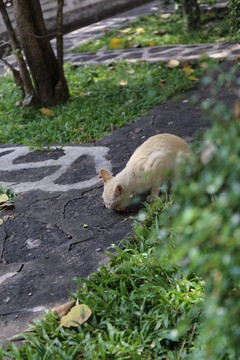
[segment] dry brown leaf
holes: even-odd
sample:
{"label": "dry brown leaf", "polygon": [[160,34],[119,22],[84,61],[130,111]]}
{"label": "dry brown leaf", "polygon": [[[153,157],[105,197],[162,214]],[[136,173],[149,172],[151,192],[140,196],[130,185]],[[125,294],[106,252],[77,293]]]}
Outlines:
{"label": "dry brown leaf", "polygon": [[40,110],[40,112],[44,115],[52,115],[53,114],[53,110],[50,110],[52,109],[42,107]]}
{"label": "dry brown leaf", "polygon": [[196,77],[191,75],[192,76],[187,77],[192,81],[196,81],[200,80]]}
{"label": "dry brown leaf", "polygon": [[0,204],[0,210],[9,209],[13,208],[15,206],[11,203],[9,202],[5,202],[7,203]]}
{"label": "dry brown leaf", "polygon": [[163,19],[167,19],[170,18],[171,14],[169,13],[164,13],[166,14],[161,14],[161,18]]}
{"label": "dry brown leaf", "polygon": [[236,102],[233,108],[233,118],[235,119],[239,119],[240,117],[240,102],[238,102],[240,101]]}
{"label": "dry brown leaf", "polygon": [[153,41],[149,41],[148,44],[150,46],[155,46],[157,44]]}
{"label": "dry brown leaf", "polygon": [[168,84],[166,83],[168,82],[164,79],[161,79],[160,78],[159,83],[160,86]]}
{"label": "dry brown leaf", "polygon": [[131,28],[130,27],[120,30],[121,33],[127,33],[131,31]]}
{"label": "dry brown leaf", "polygon": [[144,28],[140,27],[138,27],[135,32],[136,35],[140,34],[145,32]]}
{"label": "dry brown leaf", "polygon": [[122,40],[119,38],[115,38],[111,39],[109,46],[109,48],[113,50],[113,49],[117,49],[117,48],[121,47],[122,43]]}
{"label": "dry brown leaf", "polygon": [[159,29],[161,30],[157,30],[153,31],[153,35],[157,35],[162,36],[166,34],[166,31],[163,29]]}
{"label": "dry brown leaf", "polygon": [[52,309],[53,312],[57,313],[60,319],[67,314],[76,303],[76,300],[72,300],[70,301],[65,303],[61,305],[59,305],[53,308]]}
{"label": "dry brown leaf", "polygon": [[193,73],[194,72],[194,68],[193,70],[190,66],[185,66],[184,65],[183,70],[185,73],[185,74],[189,75]]}
{"label": "dry brown leaf", "polygon": [[174,68],[179,67],[180,63],[180,61],[175,59],[170,59],[172,60],[169,60],[166,66],[169,68]]}
{"label": "dry brown leaf", "polygon": [[91,309],[85,304],[81,304],[73,307],[72,308],[67,315],[66,315],[61,318],[60,324],[60,328],[61,326],[69,328],[70,327],[76,327],[82,324],[88,320],[91,315]]}
{"label": "dry brown leaf", "polygon": [[1,194],[0,197],[0,204],[2,204],[9,200],[9,198],[7,194]]}
{"label": "dry brown leaf", "polygon": [[127,84],[127,80],[121,79],[123,80],[120,80],[119,84],[122,86],[126,86]]}

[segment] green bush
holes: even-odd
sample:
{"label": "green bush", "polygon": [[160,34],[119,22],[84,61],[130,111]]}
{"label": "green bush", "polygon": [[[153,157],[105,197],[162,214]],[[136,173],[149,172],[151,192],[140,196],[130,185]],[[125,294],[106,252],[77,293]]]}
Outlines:
{"label": "green bush", "polygon": [[230,25],[230,29],[233,35],[236,35],[238,38],[240,34],[240,1],[238,0],[228,0],[229,19]]}
{"label": "green bush", "polygon": [[[203,104],[204,108],[208,109],[215,120],[211,129],[207,131],[197,153],[193,153],[191,160],[180,171],[179,178],[173,189],[174,203],[164,212],[160,214],[158,237],[161,246],[156,255],[159,261],[169,255],[169,246],[175,246],[174,262],[180,264],[189,272],[194,272],[205,281],[205,298],[199,333],[190,359],[239,359],[240,353],[240,260],[240,165],[240,123],[239,118],[240,106],[237,102],[234,110],[229,108],[218,100],[211,100]],[[234,91],[235,67],[226,75],[220,74],[215,82],[209,77],[205,78],[205,84],[211,84],[216,95],[221,87],[223,91]],[[237,82],[236,89],[240,86]]]}

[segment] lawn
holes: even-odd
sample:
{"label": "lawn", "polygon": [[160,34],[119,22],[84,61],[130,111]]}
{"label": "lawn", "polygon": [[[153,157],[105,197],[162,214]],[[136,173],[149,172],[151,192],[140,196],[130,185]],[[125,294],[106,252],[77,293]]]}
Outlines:
{"label": "lawn", "polygon": [[76,47],[72,52],[95,52],[100,49],[118,49],[136,47],[145,47],[159,45],[182,44],[208,43],[231,40],[232,36],[229,32],[229,26],[226,20],[227,14],[219,14],[214,11],[209,12],[204,12],[202,15],[202,24],[201,29],[194,31],[187,31],[185,27],[184,18],[180,12],[172,13],[162,13],[160,12],[152,15],[140,16],[135,20],[119,28],[105,32],[104,36],[91,40]]}
{"label": "lawn", "polygon": [[73,143],[93,142],[111,132],[111,123],[116,129],[131,121],[136,121],[153,106],[162,102],[174,94],[185,91],[195,85],[196,81],[202,72],[199,64],[192,66],[189,72],[189,67],[180,66],[172,69],[163,64],[151,64],[144,62],[134,63],[120,62],[114,62],[109,65],[86,65],[76,68],[69,64],[65,64],[65,71],[71,95],[70,100],[66,103],[47,110],[34,107],[26,107],[16,106],[16,102],[20,100],[20,92],[13,83],[11,75],[2,76],[0,94],[1,98],[0,109],[1,126],[0,131],[0,143],[23,144],[38,147],[46,145],[61,145]]}
{"label": "lawn", "polygon": [[[203,282],[193,274],[184,273],[180,267],[172,266],[167,257],[159,265],[155,258],[158,239],[154,237],[158,215],[171,204],[160,199],[152,207],[148,206],[147,210],[140,213],[134,223],[134,236],[125,241],[120,247],[114,246],[109,254],[111,259],[107,267],[101,266],[98,272],[94,273],[89,279],[75,279],[79,285],[77,293],[72,293],[71,297],[78,300],[80,304],[87,304],[93,314],[83,325],[73,328],[59,327],[59,320],[56,314],[48,313],[45,321],[37,321],[24,336],[28,341],[18,349],[14,344],[8,346],[10,352],[3,353],[15,359],[50,359],[173,359],[185,358],[188,349],[192,347],[198,328],[198,318],[201,311],[203,296]],[[172,242],[170,254],[174,255],[174,246]]]}

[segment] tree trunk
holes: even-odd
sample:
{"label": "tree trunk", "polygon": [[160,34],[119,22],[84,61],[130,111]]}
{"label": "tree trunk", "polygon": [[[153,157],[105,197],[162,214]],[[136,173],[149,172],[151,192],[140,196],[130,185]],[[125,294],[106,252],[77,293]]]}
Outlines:
{"label": "tree trunk", "polygon": [[186,20],[187,29],[190,30],[196,30],[200,28],[201,24],[201,20],[200,7],[197,0],[181,0],[181,2],[183,9],[183,13]]}
{"label": "tree trunk", "polygon": [[28,70],[24,60],[20,49],[20,45],[17,39],[13,28],[4,4],[3,0],[0,0],[0,11],[2,15],[5,24],[8,32],[12,49],[15,54],[19,69],[19,71],[10,66],[6,60],[2,59],[2,61],[11,69],[15,81],[17,86],[21,88],[23,92],[23,96],[26,98],[30,98],[34,96],[34,90]]}
{"label": "tree trunk", "polygon": [[35,90],[36,102],[44,106],[55,105],[66,101],[69,97],[69,92],[62,68],[59,68],[59,63],[56,58],[50,43],[49,37],[46,29],[40,4],[39,0],[15,0],[13,3],[14,17],[15,17],[17,33],[33,79]]}

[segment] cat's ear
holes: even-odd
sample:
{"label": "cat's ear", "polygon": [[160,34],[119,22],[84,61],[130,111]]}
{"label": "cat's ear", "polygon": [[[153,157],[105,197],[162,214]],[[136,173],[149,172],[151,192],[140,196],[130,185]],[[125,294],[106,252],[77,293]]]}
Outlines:
{"label": "cat's ear", "polygon": [[101,170],[100,173],[102,178],[105,184],[106,183],[113,177],[107,170]]}
{"label": "cat's ear", "polygon": [[117,197],[122,195],[124,190],[123,189],[122,185],[118,184],[115,188],[114,192],[114,196],[116,196]]}

